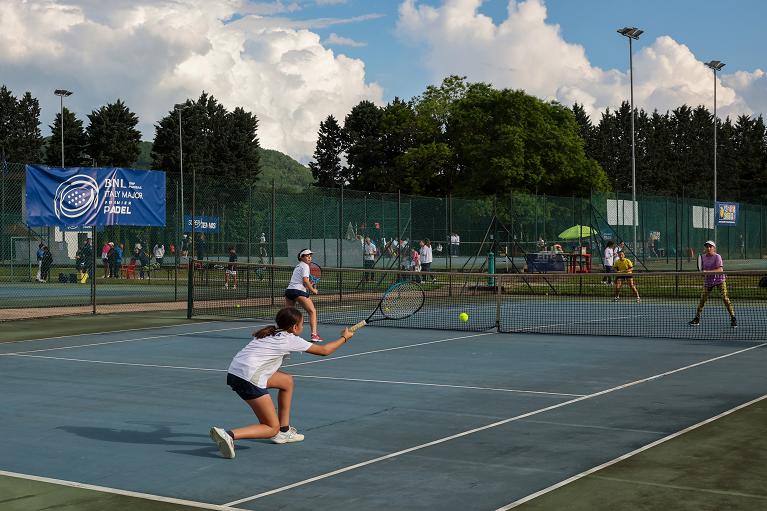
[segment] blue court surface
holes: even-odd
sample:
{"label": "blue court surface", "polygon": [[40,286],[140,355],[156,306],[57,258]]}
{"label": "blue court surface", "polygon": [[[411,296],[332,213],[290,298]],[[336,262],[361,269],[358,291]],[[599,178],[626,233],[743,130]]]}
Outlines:
{"label": "blue court surface", "polygon": [[[410,509],[477,510],[506,508],[534,493],[767,394],[767,350],[762,343],[468,332],[367,327],[329,358],[294,353],[283,369],[295,376],[296,386],[291,423],[307,438],[301,443],[278,445],[262,440],[237,441],[235,460],[222,459],[207,434],[210,426],[235,427],[255,422],[252,412],[225,384],[226,369],[233,355],[248,342],[258,322],[196,322],[179,326],[35,340],[0,344],[0,409],[5,410],[0,426],[0,471],[100,487],[103,492],[135,492],[147,500],[192,501],[208,509],[373,510]],[[341,330],[336,326],[322,326],[320,332],[330,340]]]}

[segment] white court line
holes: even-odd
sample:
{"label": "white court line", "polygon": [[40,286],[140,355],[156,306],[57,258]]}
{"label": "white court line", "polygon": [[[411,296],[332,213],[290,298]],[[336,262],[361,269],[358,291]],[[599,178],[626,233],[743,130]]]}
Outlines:
{"label": "white court line", "polygon": [[167,503],[181,505],[203,509],[222,511],[247,511],[236,508],[207,503],[173,498],[106,487],[87,484],[78,482],[37,476],[0,470],[0,476],[3,476],[40,482],[75,488],[125,496]]}
{"label": "white court line", "polygon": [[642,452],[717,420],[721,418],[765,399],[767,395],[762,396],[712,417],[672,434],[657,440],[653,442],[621,456],[573,476],[509,504],[498,509],[495,511],[506,511],[536,498],[584,477],[622,461]]}
{"label": "white court line", "polygon": [[182,333],[168,334],[130,339],[126,339],[96,343],[42,349],[22,351],[7,353],[0,353],[0,356],[8,356],[42,352],[62,350],[106,345],[155,339],[171,337],[187,336],[217,332],[253,328],[254,325],[217,329]]}
{"label": "white court line", "polygon": [[[135,331],[177,327],[190,325],[190,321],[185,323],[180,323],[172,325],[166,325],[136,328],[115,330],[89,333],[71,334],[59,336],[31,339],[26,339],[14,341],[8,341],[0,344],[10,344],[48,340],[62,339],[72,337],[95,335],[106,335],[116,333],[121,333]],[[220,323],[222,321],[214,320],[209,321],[204,321],[194,322],[194,324]]]}
{"label": "white court line", "polygon": [[624,316],[613,318],[603,318],[594,320],[571,322],[555,324],[541,325],[533,327],[529,327],[518,329],[513,329],[510,333],[518,332],[522,332],[564,326],[570,326],[574,324],[594,323],[605,322],[610,322],[614,321],[627,319],[640,318],[647,315],[636,314],[638,315],[634,315]]}
{"label": "white court line", "polygon": [[335,377],[293,374],[291,375],[295,378],[301,378],[320,379],[361,382],[407,385],[425,386],[449,388],[492,391],[503,392],[542,395],[550,396],[579,397],[584,396],[584,394],[575,394],[512,389],[484,387],[455,385],[415,382],[381,380]]}
{"label": "white court line", "polygon": [[281,367],[292,367],[317,363],[325,361],[329,361],[377,353],[406,349],[439,343],[490,335],[498,335],[497,332],[485,332],[483,333],[474,334],[463,336],[453,337],[445,339],[441,339],[408,345],[369,351],[347,355],[335,356],[331,358],[327,358],[291,364],[286,364]]}
{"label": "white court line", "polygon": [[365,461],[333,471],[254,495],[224,504],[226,506],[232,506],[255,500],[337,475],[419,450],[513,422],[582,401],[590,399],[664,377],[679,372],[710,363],[755,349],[767,346],[767,342],[740,350],[651,376],[567,401],[529,412],[456,434]]}

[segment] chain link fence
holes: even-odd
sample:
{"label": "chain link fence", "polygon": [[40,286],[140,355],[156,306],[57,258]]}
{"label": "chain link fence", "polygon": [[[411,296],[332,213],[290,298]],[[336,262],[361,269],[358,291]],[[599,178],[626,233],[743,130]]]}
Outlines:
{"label": "chain link fence", "polygon": [[[714,237],[711,202],[687,197],[640,196],[633,216],[630,195],[610,193],[582,197],[559,197],[516,192],[485,198],[429,197],[313,187],[300,192],[284,189],[279,182],[243,187],[199,177],[193,194],[187,176],[186,191],[168,174],[166,208],[167,226],[160,228],[115,226],[69,230],[28,227],[24,217],[24,165],[0,162],[0,320],[61,314],[121,310],[185,308],[189,256],[215,264],[227,262],[232,247],[242,263],[294,265],[298,250],[309,246],[316,254],[316,261],[324,267],[363,268],[362,242],[367,236],[376,247],[373,270],[407,269],[420,240],[430,240],[434,258],[431,270],[459,272],[526,272],[530,253],[562,251],[566,254],[584,251],[593,256],[588,263],[561,267],[577,271],[600,268],[604,243],[623,240],[639,269],[657,271],[692,270],[703,242]],[[764,257],[767,238],[767,212],[763,204],[741,204],[737,226],[717,228],[716,239],[728,269],[760,270],[767,267]],[[122,263],[105,265],[101,257],[102,247],[109,242],[123,247]],[[581,239],[561,239],[560,233],[575,225],[592,227],[594,235]],[[42,279],[37,253],[40,244],[49,246],[54,261]],[[76,257],[87,239],[93,239],[95,256],[84,263]],[[195,242],[191,242],[191,213],[193,201],[196,219]]]}

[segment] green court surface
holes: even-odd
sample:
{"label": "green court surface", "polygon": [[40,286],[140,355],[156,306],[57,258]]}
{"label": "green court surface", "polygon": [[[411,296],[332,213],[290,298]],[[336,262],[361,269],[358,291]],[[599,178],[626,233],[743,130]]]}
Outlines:
{"label": "green court surface", "polygon": [[764,429],[767,424],[767,400],[763,400],[638,454],[515,507],[521,511],[582,510],[640,511],[644,510],[737,511],[754,511],[767,509],[767,436]]}
{"label": "green court surface", "polygon": [[162,327],[181,324],[191,321],[186,318],[186,310],[173,310],[173,311],[139,312],[112,314],[82,315],[14,321],[0,323],[1,332],[0,343],[53,337],[115,331],[129,329]]}
{"label": "green court surface", "polygon": [[[175,511],[198,509],[327,509],[322,500],[338,494],[337,509],[386,509],[382,500],[369,497],[363,486],[381,484],[396,509],[456,509],[589,510],[767,510],[767,455],[765,379],[757,370],[767,347],[747,344],[485,333],[457,337],[439,331],[432,336],[408,329],[366,329],[341,357],[323,359],[333,365],[305,365],[311,361],[300,357],[291,361],[302,385],[300,410],[315,441],[298,445],[289,457],[259,442],[244,443],[235,462],[219,459],[206,437],[204,407],[183,406],[173,412],[162,392],[142,393],[145,384],[156,390],[192,384],[208,407],[242,421],[246,416],[218,381],[232,352],[247,341],[252,322],[211,322],[186,319],[184,310],[15,321],[2,323],[2,341],[9,342],[83,334],[83,338],[41,340],[28,347],[5,344],[6,383],[28,396],[0,395],[0,401],[40,421],[17,433],[20,447],[0,446],[0,507],[1,511],[64,510],[71,511],[122,510]],[[432,451],[424,442],[510,415],[513,407],[520,420],[480,434],[475,444],[439,440]],[[533,407],[532,396],[496,388],[526,374],[519,386],[548,392],[562,386],[585,393],[545,397]],[[372,439],[382,439],[392,461],[371,466],[356,477],[350,469],[378,455]],[[88,401],[106,379],[123,389],[126,400]],[[49,370],[40,392],[20,384],[30,367]],[[267,477],[266,487],[277,487],[271,501],[242,498],[240,505],[227,493],[254,494]],[[325,471],[322,487],[296,485],[295,494],[284,485]],[[618,384],[600,402],[600,389],[658,372],[624,393]],[[417,402],[406,379],[419,380],[426,400]],[[496,489],[495,500],[469,488],[484,484]],[[24,421],[16,417],[5,423],[7,440]],[[44,402],[52,396],[63,401],[44,411],[34,401]],[[83,468],[77,458],[101,465],[104,471]],[[163,482],[174,472],[190,486]],[[67,462],[47,457],[57,450],[70,455]],[[567,465],[568,449],[576,449],[578,463]],[[456,377],[465,378],[475,386],[448,390],[461,383]],[[281,474],[251,476],[269,466]],[[347,480],[328,477],[340,465]],[[411,437],[428,424],[439,431]],[[452,409],[455,402],[468,409],[479,403],[475,412]],[[612,451],[610,438],[627,441]],[[394,431],[408,417],[412,427]],[[374,379],[380,368],[391,380]],[[145,335],[130,335],[135,329],[150,329]],[[476,374],[461,370],[477,366]]]}

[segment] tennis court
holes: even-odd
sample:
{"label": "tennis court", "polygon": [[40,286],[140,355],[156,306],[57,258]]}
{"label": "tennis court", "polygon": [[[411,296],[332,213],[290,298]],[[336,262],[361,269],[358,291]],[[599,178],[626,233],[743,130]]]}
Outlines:
{"label": "tennis court", "polygon": [[[767,343],[751,341],[690,340],[611,336],[607,337],[380,327],[369,326],[333,356],[293,355],[284,367],[297,380],[291,423],[307,436],[304,442],[277,446],[266,441],[238,441],[235,460],[222,459],[207,434],[211,425],[234,427],[254,422],[252,414],[225,384],[226,369],[234,353],[247,343],[259,321],[182,321],[174,326],[36,339],[0,344],[0,407],[14,412],[3,417],[0,487],[6,509],[32,509],[76,503],[76,509],[122,508],[145,509],[472,509],[562,509],[562,503],[592,502],[586,509],[598,508],[593,495],[615,498],[605,509],[638,509],[625,499],[632,488],[669,496],[666,507],[679,509],[696,502],[727,502],[730,509],[763,509],[767,494],[758,480],[764,464],[748,468],[749,475],[733,487],[720,451],[709,451],[723,440],[711,440],[710,428],[726,420],[740,420],[742,439],[761,428],[767,390]],[[586,477],[586,472],[647,446],[628,463],[672,446],[681,453],[686,445],[696,453],[685,470],[684,457],[654,468],[647,462],[635,471],[618,462],[619,476]],[[747,465],[748,446],[737,443],[722,448],[739,453],[740,466]],[[320,332],[330,339],[340,327],[322,324]],[[691,476],[705,470],[714,481],[704,484]],[[560,490],[546,491],[572,478],[578,479]],[[691,447],[686,439],[707,433]]]}

